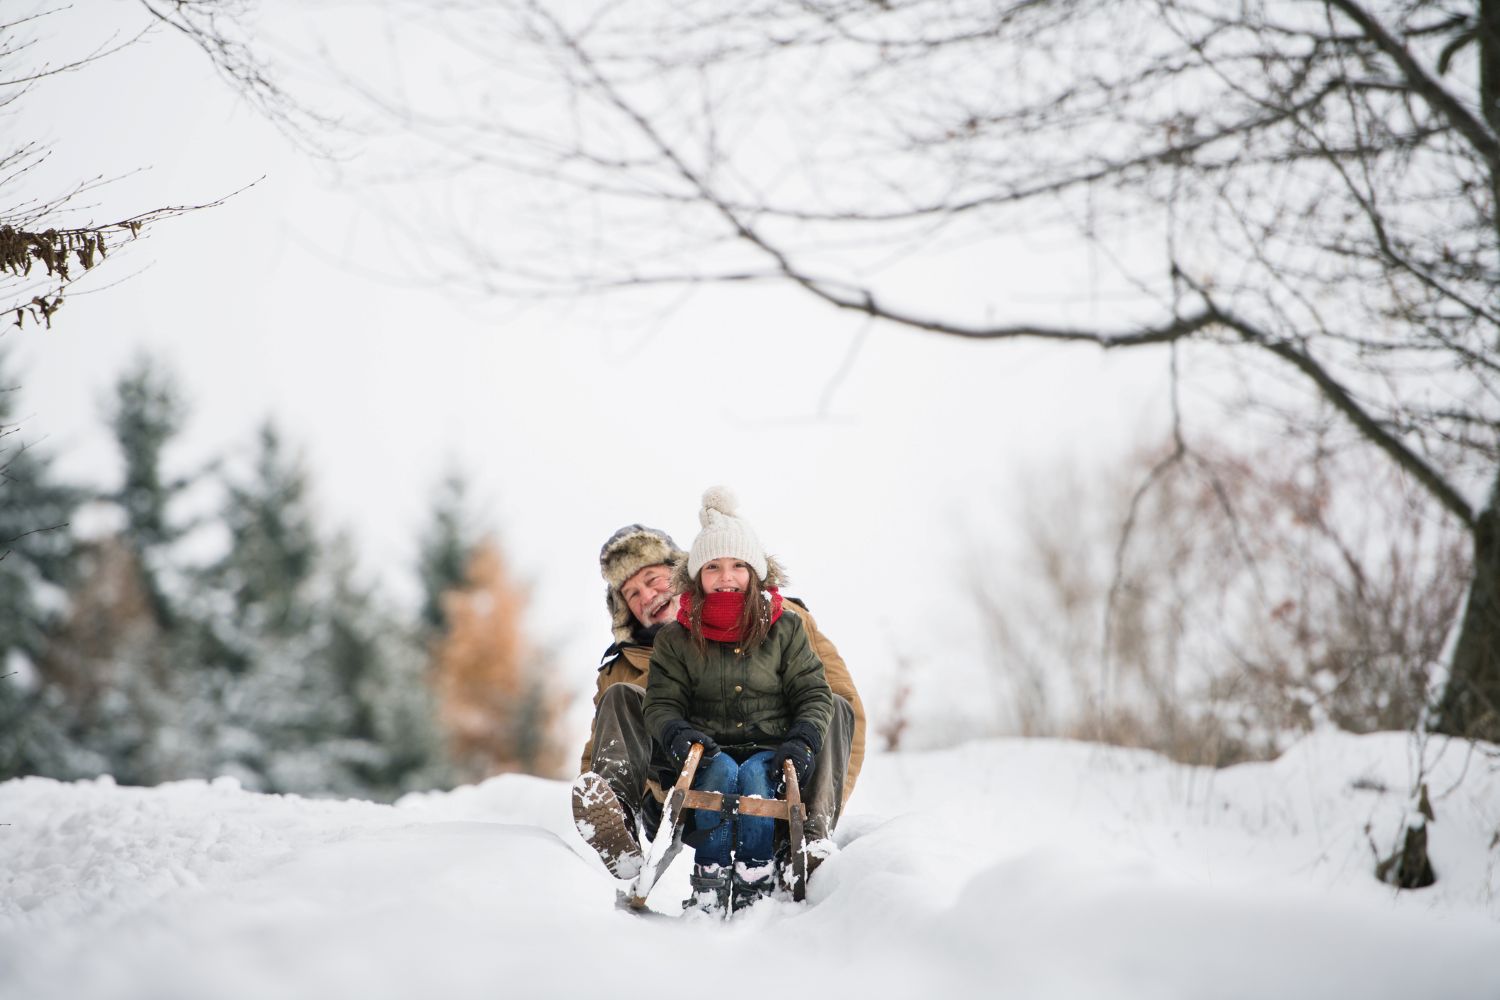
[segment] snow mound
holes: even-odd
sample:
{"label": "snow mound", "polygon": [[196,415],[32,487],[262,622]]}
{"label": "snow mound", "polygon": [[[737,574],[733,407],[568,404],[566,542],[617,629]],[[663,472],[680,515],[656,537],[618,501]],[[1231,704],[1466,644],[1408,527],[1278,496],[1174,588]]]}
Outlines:
{"label": "snow mound", "polygon": [[[1500,777],[1495,758],[1467,745],[1384,734],[1309,738],[1277,761],[1214,771],[1181,767],[1149,753],[1058,741],[991,741],[935,753],[872,755],[806,905],[769,901],[723,925],[703,920],[646,920],[613,909],[614,883],[571,828],[567,783],[508,775],[457,790],[408,796],[393,806],[245,793],[231,781],[174,783],[150,789],[27,778],[0,784],[0,999],[33,1000],[311,997],[659,997],[666,962],[711,974],[774,967],[804,994],[865,997],[1207,998],[1483,998],[1500,997]],[[1373,881],[1375,854],[1390,849],[1404,820],[1419,763],[1438,813],[1429,837],[1439,884],[1401,894]],[[686,891],[686,855],[651,897],[658,911],[672,913]]]}

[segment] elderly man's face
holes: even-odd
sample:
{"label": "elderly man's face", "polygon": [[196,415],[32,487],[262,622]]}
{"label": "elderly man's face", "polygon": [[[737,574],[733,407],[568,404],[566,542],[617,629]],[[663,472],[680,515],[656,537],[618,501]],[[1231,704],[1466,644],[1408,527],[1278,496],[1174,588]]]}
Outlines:
{"label": "elderly man's face", "polygon": [[634,617],[644,626],[656,625],[676,619],[679,599],[671,590],[671,568],[665,565],[655,565],[643,568],[627,579],[621,589],[621,593]]}

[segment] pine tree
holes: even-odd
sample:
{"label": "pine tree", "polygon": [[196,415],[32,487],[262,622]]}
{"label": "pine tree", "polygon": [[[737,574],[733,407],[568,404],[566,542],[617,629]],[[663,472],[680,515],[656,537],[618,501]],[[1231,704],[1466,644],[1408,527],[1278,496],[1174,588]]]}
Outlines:
{"label": "pine tree", "polygon": [[24,429],[16,420],[18,392],[7,371],[8,358],[0,352],[0,780],[26,773],[51,774],[63,769],[68,752],[63,720],[47,707],[48,697],[36,670],[49,634],[61,616],[64,590],[72,575],[75,540],[69,524],[84,496],[83,491],[55,480],[50,458],[25,438]]}
{"label": "pine tree", "polygon": [[320,611],[324,626],[318,657],[352,705],[348,731],[343,735],[348,793],[383,800],[409,790],[451,785],[452,779],[438,726],[436,701],[426,679],[426,662],[418,630],[398,624],[397,616],[384,609],[374,591],[357,580],[353,552],[346,538],[335,539],[329,562],[330,591]]}
{"label": "pine tree", "polygon": [[303,595],[318,565],[320,552],[309,504],[307,474],[299,461],[285,452],[279,431],[269,422],[259,430],[252,474],[247,481],[229,484],[223,519],[230,536],[230,550],[214,571],[220,586],[231,595],[237,619],[253,618],[255,627],[271,635],[290,636],[310,626],[310,612]]}
{"label": "pine tree", "polygon": [[201,645],[211,661],[221,667],[222,716],[216,720],[212,768],[234,775],[251,787],[273,791],[314,793],[343,787],[340,762],[313,749],[331,735],[349,732],[353,708],[338,682],[319,663],[318,569],[322,550],[313,523],[306,472],[299,459],[285,450],[280,433],[268,422],[257,434],[255,450],[245,475],[228,479],[220,520],[228,532],[228,551],[202,574],[201,625],[210,638]]}
{"label": "pine tree", "polygon": [[[61,587],[68,583],[75,543],[69,523],[84,497],[83,490],[56,482],[49,457],[22,436],[24,428],[16,422],[16,390],[5,371],[6,357],[0,353],[0,666],[17,653],[33,660],[40,653]],[[0,674],[11,672],[7,666]]]}
{"label": "pine tree", "polygon": [[448,473],[435,491],[431,520],[420,540],[418,571],[422,589],[421,621],[425,630],[434,637],[449,625],[444,606],[444,594],[464,586],[466,571],[480,539],[469,508],[467,480],[456,470]]}
{"label": "pine tree", "polygon": [[170,574],[169,548],[186,534],[187,526],[173,519],[168,507],[193,483],[191,478],[166,479],[162,454],[182,430],[188,413],[183,397],[173,377],[156,361],[142,354],[116,382],[113,396],[105,417],[120,450],[125,470],[120,488],[106,497],[121,508],[125,521],[123,536],[137,558],[145,578],[153,612],[162,626],[171,627],[174,609],[166,593],[166,579]]}
{"label": "pine tree", "polygon": [[[109,496],[125,513],[122,533],[82,544],[63,533],[43,532],[23,536],[17,566],[28,566],[49,585],[47,605],[56,609],[51,619],[12,632],[35,664],[34,688],[23,704],[8,698],[21,715],[15,747],[3,765],[66,779],[108,773],[128,783],[155,783],[167,773],[158,743],[171,741],[170,721],[182,711],[180,693],[171,689],[170,648],[172,612],[160,582],[168,562],[168,546],[183,534],[169,516],[169,503],[186,484],[167,484],[162,475],[162,453],[181,427],[184,412],[174,384],[143,358],[118,382],[106,417],[121,449],[125,473],[121,487]],[[85,499],[82,490],[48,489],[44,466],[28,451],[15,458],[6,470],[23,490],[6,490],[5,519],[51,520]]]}
{"label": "pine tree", "polygon": [[80,569],[68,596],[69,611],[40,662],[48,708],[64,725],[70,760],[59,776],[76,777],[108,772],[123,783],[146,784],[202,773],[204,737],[214,713],[214,679],[198,669],[197,632],[185,611],[190,599],[189,574],[176,547],[192,527],[175,512],[176,501],[195,481],[194,477],[167,478],[164,458],[183,428],[188,413],[176,382],[161,364],[142,354],[116,381],[104,417],[120,451],[124,475],[117,489],[99,496],[122,511],[120,532],[81,545],[76,558]]}
{"label": "pine tree", "polygon": [[221,520],[228,530],[228,552],[203,574],[207,631],[215,636],[231,670],[221,671],[223,716],[216,720],[214,772],[232,774],[251,787],[280,792],[387,799],[412,788],[446,783],[447,777],[431,694],[424,685],[422,641],[381,606],[372,588],[359,583],[352,546],[345,536],[325,545],[315,523],[306,468],[285,446],[277,429],[268,423],[258,434],[256,450],[246,476],[228,481]]}

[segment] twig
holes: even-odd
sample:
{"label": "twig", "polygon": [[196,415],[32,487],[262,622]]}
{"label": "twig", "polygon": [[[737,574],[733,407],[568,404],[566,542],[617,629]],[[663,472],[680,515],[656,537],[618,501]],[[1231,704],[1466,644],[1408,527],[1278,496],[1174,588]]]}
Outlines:
{"label": "twig", "polygon": [[30,535],[56,530],[68,527],[71,522],[63,522],[50,526],[35,528],[21,533],[0,543],[1,544],[8,545]]}

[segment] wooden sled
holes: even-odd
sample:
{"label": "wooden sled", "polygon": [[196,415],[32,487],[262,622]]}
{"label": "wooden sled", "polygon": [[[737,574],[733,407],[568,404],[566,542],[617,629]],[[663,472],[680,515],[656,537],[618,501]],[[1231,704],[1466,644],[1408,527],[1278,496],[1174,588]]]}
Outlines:
{"label": "wooden sled", "polygon": [[618,905],[634,911],[645,911],[648,894],[681,848],[685,809],[703,809],[727,814],[725,818],[731,822],[736,815],[767,817],[787,822],[788,828],[788,849],[792,872],[790,882],[793,899],[800,902],[805,899],[807,875],[804,828],[806,815],[795,770],[789,760],[784,765],[785,799],[767,799],[731,795],[727,810],[724,793],[693,790],[691,785],[703,753],[702,744],[694,744],[664,805],[662,820],[650,845],[640,872],[627,888],[620,892]]}

